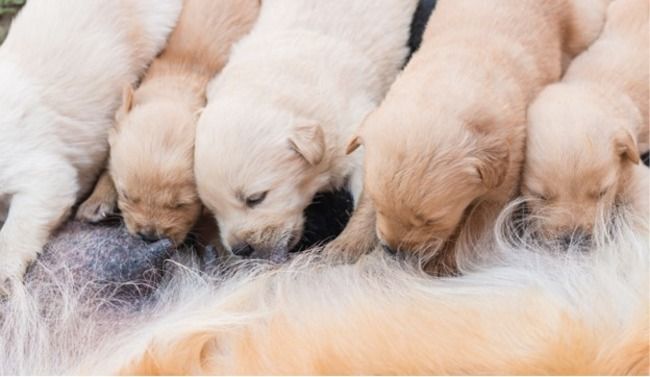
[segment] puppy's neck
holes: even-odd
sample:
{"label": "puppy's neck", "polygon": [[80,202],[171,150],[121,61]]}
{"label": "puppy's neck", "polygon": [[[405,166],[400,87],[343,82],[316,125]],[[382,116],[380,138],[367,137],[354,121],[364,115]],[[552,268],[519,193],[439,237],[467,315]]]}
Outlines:
{"label": "puppy's neck", "polygon": [[[196,72],[186,69],[179,69],[175,70],[167,68],[159,68],[152,65],[149,73],[135,93],[137,103],[142,103],[163,98],[186,104],[190,107],[197,110],[201,108],[205,105],[205,91],[209,78],[204,75],[200,72]],[[154,72],[150,71],[156,68]]]}

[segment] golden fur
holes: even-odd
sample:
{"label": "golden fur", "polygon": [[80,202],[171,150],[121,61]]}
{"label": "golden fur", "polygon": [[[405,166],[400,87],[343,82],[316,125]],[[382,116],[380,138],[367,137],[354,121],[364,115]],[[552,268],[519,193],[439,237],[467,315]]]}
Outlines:
{"label": "golden fur", "polygon": [[243,271],[213,285],[206,285],[194,277],[173,281],[158,297],[176,297],[153,309],[155,318],[145,315],[129,329],[105,339],[103,344],[74,365],[73,373],[114,374],[373,374],[645,374],[649,373],[648,284],[648,234],[624,225],[608,235],[613,238],[594,247],[591,253],[554,254],[554,246],[536,247],[532,244],[515,246],[501,243],[494,249],[482,246],[481,250],[495,256],[487,264],[460,277],[436,279],[378,253],[365,256],[354,265],[334,264],[315,255],[305,255],[282,267],[260,270],[244,264]]}
{"label": "golden fur", "polygon": [[382,243],[389,249],[417,254],[429,261],[433,271],[447,273],[455,270],[461,249],[470,249],[493,223],[503,206],[517,194],[524,149],[526,110],[529,103],[544,85],[559,79],[565,59],[586,48],[602,28],[606,1],[494,1],[486,2],[441,0],[429,21],[421,47],[392,87],[382,105],[367,118],[350,145],[349,152],[363,143],[366,151],[364,189],[376,210],[376,232]]}
{"label": "golden fur", "polygon": [[562,81],[546,88],[530,107],[528,148],[523,180],[523,193],[530,201],[530,208],[540,232],[550,237],[558,237],[569,240],[578,235],[590,235],[599,214],[610,214],[614,208],[622,203],[631,203],[637,207],[637,214],[647,219],[648,203],[648,178],[650,171],[640,163],[639,149],[647,148],[649,87],[648,46],[650,42],[648,16],[650,6],[647,0],[617,0],[609,6],[604,32],[592,47],[574,60]]}
{"label": "golden fur", "polygon": [[125,89],[121,107],[116,116],[116,126],[108,138],[111,146],[109,170],[112,181],[103,177],[95,192],[80,209],[79,217],[96,221],[117,204],[121,211],[129,231],[148,239],[169,238],[178,243],[184,240],[200,215],[201,205],[194,182],[193,162],[195,127],[200,111],[205,104],[205,92],[207,84],[226,64],[231,46],[251,28],[259,9],[259,0],[185,0],[179,23],[171,35],[166,49],[152,64],[138,89],[134,93],[130,86]]}

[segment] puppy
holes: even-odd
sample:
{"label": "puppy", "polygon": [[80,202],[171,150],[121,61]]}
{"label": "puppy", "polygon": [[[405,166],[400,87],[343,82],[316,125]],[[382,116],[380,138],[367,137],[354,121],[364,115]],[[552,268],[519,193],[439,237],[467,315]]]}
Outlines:
{"label": "puppy", "polygon": [[0,201],[5,202],[0,207],[8,209],[0,234],[0,282],[21,278],[27,266],[39,253],[51,233],[65,218],[76,201],[90,190],[106,158],[108,148],[107,135],[113,115],[118,106],[121,86],[136,81],[144,69],[161,49],[181,10],[181,2],[177,0],[112,1],[90,0],[67,0],[63,1],[29,1],[13,23],[7,39],[0,49],[0,126]]}
{"label": "puppy", "polygon": [[202,114],[197,127],[195,158],[195,174],[200,196],[205,205],[215,214],[225,246],[239,255],[284,260],[288,251],[300,240],[303,229],[303,212],[316,193],[349,185],[357,199],[361,186],[358,170],[360,163],[359,156],[345,157],[346,142],[365,115],[377,105],[396,76],[408,52],[407,44],[411,19],[417,4],[417,0],[335,0],[314,2],[267,0],[262,5],[259,20],[251,33],[234,48],[231,59],[221,75],[210,84],[207,107]]}
{"label": "puppy", "polygon": [[648,142],[649,60],[649,31],[648,14],[650,7],[647,0],[618,0],[609,6],[605,30],[592,47],[574,60],[561,82],[547,87],[530,107],[528,132],[529,138],[522,190],[541,233],[546,236],[570,241],[573,236],[591,234],[595,219],[602,213],[608,214],[619,204],[627,204],[641,216],[648,217],[648,169],[640,164],[639,149],[646,148]]}
{"label": "puppy", "polygon": [[[492,224],[505,203],[516,195],[524,152],[526,109],[541,87],[560,78],[564,60],[587,47],[601,30],[607,1],[582,1],[560,0],[539,2],[534,0],[518,1],[503,0],[484,2],[465,0],[441,0],[429,21],[422,46],[393,85],[382,105],[368,117],[349,146],[350,153],[363,143],[366,150],[365,161],[364,194],[376,209],[376,232],[386,250],[411,252],[445,273],[455,271],[458,249],[468,249]],[[356,231],[361,234],[375,231],[369,228]],[[365,223],[353,218],[351,224]]]}
{"label": "puppy", "polygon": [[109,168],[110,178],[101,178],[94,194],[81,207],[77,217],[91,221],[98,221],[112,211],[117,203],[129,232],[151,242],[167,237],[178,244],[184,240],[200,215],[201,205],[195,186],[193,170],[195,128],[199,113],[205,104],[205,89],[208,83],[223,67],[227,60],[232,44],[248,32],[257,16],[259,0],[223,0],[219,1],[185,0],[179,22],[161,56],[154,60],[141,85],[135,92],[129,85],[124,91],[121,108],[117,111],[115,127],[108,136],[111,148]]}

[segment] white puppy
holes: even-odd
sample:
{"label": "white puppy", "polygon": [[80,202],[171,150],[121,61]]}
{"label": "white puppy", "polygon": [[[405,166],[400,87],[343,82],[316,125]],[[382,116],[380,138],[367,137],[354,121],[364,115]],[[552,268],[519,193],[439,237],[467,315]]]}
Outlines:
{"label": "white puppy", "polygon": [[345,157],[346,143],[364,117],[378,105],[406,58],[410,23],[417,0],[359,0],[301,1],[265,0],[258,22],[251,34],[237,45],[226,68],[208,89],[208,104],[198,123],[195,157],[195,171],[199,194],[207,207],[216,215],[223,243],[237,254],[282,260],[301,237],[303,226],[303,212],[317,192],[340,187],[348,182],[356,196],[361,190],[360,177],[353,174],[359,167],[361,156]]}
{"label": "white puppy", "polygon": [[29,263],[37,256],[51,233],[65,218],[76,201],[89,190],[107,156],[107,133],[118,105],[122,86],[134,82],[163,46],[181,10],[181,0],[144,0],[134,1],[72,0],[48,1],[30,0],[14,21],[6,41],[0,50],[0,145],[0,208],[9,211],[0,218],[4,221],[0,234],[0,283],[21,277]]}

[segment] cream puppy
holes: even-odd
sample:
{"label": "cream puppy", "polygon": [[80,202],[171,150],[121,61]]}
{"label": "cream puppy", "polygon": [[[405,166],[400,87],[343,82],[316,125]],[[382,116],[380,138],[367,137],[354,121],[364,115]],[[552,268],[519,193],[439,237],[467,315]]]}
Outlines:
{"label": "cream puppy", "polygon": [[[607,1],[561,0],[547,1],[525,0],[521,1],[501,0],[482,2],[467,0],[441,0],[429,21],[422,46],[393,85],[382,105],[367,118],[350,145],[350,152],[363,143],[366,150],[364,186],[366,194],[376,209],[376,233],[387,250],[414,253],[445,272],[454,271],[456,263],[455,245],[467,245],[466,249],[490,228],[505,203],[517,194],[523,156],[527,105],[544,85],[559,79],[565,60],[586,48],[602,29]],[[356,232],[362,237],[374,228]]]}
{"label": "cream puppy", "polygon": [[200,215],[201,205],[195,186],[193,170],[195,127],[200,111],[205,104],[205,89],[208,82],[225,66],[232,44],[250,30],[258,12],[259,0],[185,0],[179,21],[160,57],[154,60],[136,92],[129,86],[125,89],[121,107],[116,114],[116,124],[109,136],[110,150],[109,178],[102,177],[93,195],[81,206],[77,217],[95,222],[106,216],[118,204],[128,230],[148,241],[155,241],[164,237],[178,243],[182,242]]}
{"label": "cream puppy", "polygon": [[207,105],[196,128],[195,173],[200,197],[217,218],[224,244],[236,254],[282,260],[301,237],[303,226],[303,212],[317,192],[340,187],[348,183],[356,195],[361,190],[360,177],[354,174],[359,168],[360,157],[345,157],[346,143],[362,120],[380,101],[405,60],[411,20],[417,0],[336,0],[312,2],[276,0],[265,0],[262,6],[259,20],[251,33],[234,48],[231,59],[221,75],[209,87]]}
{"label": "cream puppy", "polygon": [[0,284],[9,278],[20,279],[28,264],[37,256],[52,230],[58,226],[78,199],[90,190],[106,158],[108,148],[107,135],[115,111],[119,104],[120,90],[125,83],[133,83],[163,46],[181,10],[181,2],[177,0],[111,1],[93,0],[33,1],[28,2],[13,23],[6,41],[0,49],[0,126],[0,200],[8,211],[0,232]]}
{"label": "cream puppy", "polygon": [[609,6],[605,30],[591,48],[575,59],[561,82],[547,87],[531,106],[529,114],[529,139],[523,179],[523,194],[529,200],[529,206],[541,232],[547,236],[563,238],[568,241],[574,236],[591,234],[595,219],[603,213],[610,213],[617,205],[627,204],[641,216],[648,218],[648,169],[640,164],[639,149],[647,148],[649,88],[649,19],[650,6],[647,0],[617,0]]}

